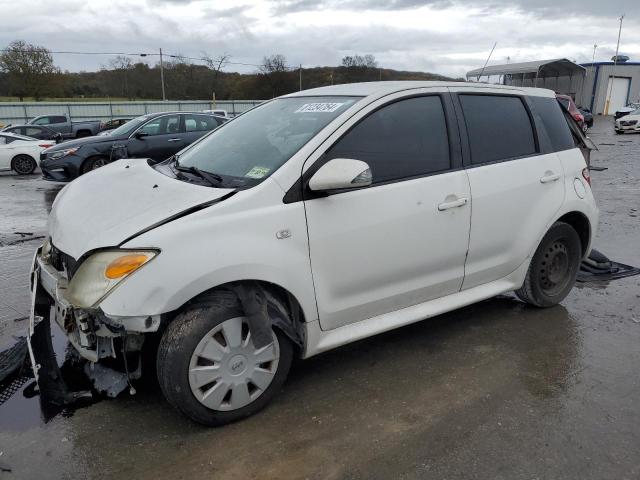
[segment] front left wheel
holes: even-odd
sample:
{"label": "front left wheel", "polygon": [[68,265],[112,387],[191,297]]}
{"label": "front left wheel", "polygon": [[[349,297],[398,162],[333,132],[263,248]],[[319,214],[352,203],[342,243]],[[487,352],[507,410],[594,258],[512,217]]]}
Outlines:
{"label": "front left wheel", "polygon": [[22,175],[28,175],[32,174],[35,170],[37,166],[36,160],[30,156],[25,154],[21,154],[13,158],[12,163],[12,168],[17,174]]}
{"label": "front left wheel", "polygon": [[265,407],[281,388],[287,376],[293,357],[293,348],[289,339],[277,329],[272,330],[272,343],[259,349],[254,346],[247,320],[235,295],[229,292],[215,293],[207,306],[199,306],[179,314],[168,327],[162,338],[157,355],[158,379],[165,398],[178,410],[195,421],[208,426],[219,426],[250,416]]}

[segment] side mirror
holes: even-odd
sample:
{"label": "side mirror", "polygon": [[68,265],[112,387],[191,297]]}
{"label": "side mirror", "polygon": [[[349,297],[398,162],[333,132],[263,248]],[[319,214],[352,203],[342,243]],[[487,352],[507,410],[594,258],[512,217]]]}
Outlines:
{"label": "side mirror", "polygon": [[145,137],[149,134],[142,131],[137,131],[134,135],[135,138],[140,139]]}
{"label": "side mirror", "polygon": [[309,182],[309,188],[313,191],[325,191],[350,188],[357,188],[371,185],[372,181],[372,176],[370,168],[366,162],[353,159],[337,158],[329,161],[321,167],[311,178]]}

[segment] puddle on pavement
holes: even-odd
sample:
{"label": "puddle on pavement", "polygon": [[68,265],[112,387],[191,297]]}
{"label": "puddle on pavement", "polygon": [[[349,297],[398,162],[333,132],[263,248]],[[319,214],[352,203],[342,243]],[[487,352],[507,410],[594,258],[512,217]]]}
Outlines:
{"label": "puddle on pavement", "polygon": [[[100,400],[99,396],[94,394],[89,398],[80,399],[69,406],[62,406],[40,394],[35,381],[32,377],[23,385],[4,403],[0,407],[0,431],[25,431],[48,422],[59,415],[67,417],[72,416],[76,409],[88,406]],[[55,354],[55,360],[62,374],[64,381],[71,390],[76,391],[89,390],[90,385],[83,372],[80,364],[73,353],[66,337],[55,322],[51,327],[51,335],[53,350]]]}

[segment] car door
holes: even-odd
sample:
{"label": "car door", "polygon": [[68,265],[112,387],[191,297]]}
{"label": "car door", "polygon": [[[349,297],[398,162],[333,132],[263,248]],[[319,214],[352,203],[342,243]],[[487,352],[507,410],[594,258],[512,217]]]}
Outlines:
{"label": "car door", "polygon": [[185,146],[189,145],[210,131],[216,128],[221,123],[213,115],[195,114],[184,114],[184,140]]}
{"label": "car door", "polygon": [[[179,151],[184,147],[184,137],[182,119],[182,115],[177,113],[164,115],[152,119],[138,129],[129,139],[127,147],[129,156],[133,158],[150,158],[158,162],[164,160]],[[139,132],[142,136],[135,135]]]}
{"label": "car door", "polygon": [[482,89],[470,87],[456,87],[452,89],[459,117],[465,154],[465,165],[469,178],[473,203],[469,250],[465,266],[464,290],[505,277],[518,268],[527,258],[560,207],[564,198],[563,168],[556,153],[542,154],[531,110],[521,92],[501,89]]}
{"label": "car door", "polygon": [[464,261],[467,250],[470,220],[470,194],[467,176],[460,163],[458,137],[449,96],[445,93],[407,98],[401,94],[380,100],[353,118],[327,141],[332,145],[312,165],[306,177],[332,158],[350,158],[368,162],[372,173],[372,187],[347,190],[319,197],[306,190],[305,199],[311,263],[321,327],[326,330],[391,312],[460,291],[464,273]]}

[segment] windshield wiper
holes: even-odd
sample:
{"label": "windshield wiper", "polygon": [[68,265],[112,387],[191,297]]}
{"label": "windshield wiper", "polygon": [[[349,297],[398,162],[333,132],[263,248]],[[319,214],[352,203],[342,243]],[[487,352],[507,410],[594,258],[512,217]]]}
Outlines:
{"label": "windshield wiper", "polygon": [[224,182],[224,179],[220,175],[210,172],[201,170],[194,166],[188,166],[190,167],[179,165],[176,161],[174,166],[176,170],[183,172],[191,173],[203,179],[208,182],[212,186],[218,186]]}

